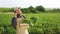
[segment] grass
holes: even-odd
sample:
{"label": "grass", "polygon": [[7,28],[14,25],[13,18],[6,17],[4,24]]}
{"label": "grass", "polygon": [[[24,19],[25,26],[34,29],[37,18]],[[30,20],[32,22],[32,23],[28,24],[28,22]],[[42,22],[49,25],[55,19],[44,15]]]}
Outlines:
{"label": "grass", "polygon": [[[37,22],[35,23],[35,26],[37,26],[37,27],[32,27],[29,29],[29,33],[39,33],[40,34],[40,33],[44,33],[44,32],[49,34],[49,33],[52,33],[55,32],[56,33],[56,32],[60,32],[60,13],[41,13],[41,14],[24,14],[26,17],[27,20],[30,20],[31,17],[34,17],[37,18]],[[4,13],[0,14],[0,26],[4,27],[5,26],[8,28],[11,23],[12,18],[14,15],[13,14],[4,14]],[[7,29],[8,33],[10,32]],[[59,27],[57,28],[57,27]],[[56,26],[57,25],[57,26]],[[8,26],[8,27],[7,26]],[[11,28],[11,27],[10,28]],[[5,30],[6,30],[6,29]],[[10,29],[9,29],[10,30]],[[12,30],[13,30],[13,29]],[[45,29],[45,30],[44,29]],[[47,30],[46,30],[47,29]],[[13,32],[12,33],[13,33]]]}
{"label": "grass", "polygon": [[[60,13],[44,13],[40,14],[23,14],[27,17],[25,18],[29,20],[31,16],[32,17],[36,17],[37,19],[37,23],[57,23],[55,24],[60,23]],[[12,14],[0,14],[0,23],[8,23],[6,24],[11,23],[11,20],[14,15]]]}

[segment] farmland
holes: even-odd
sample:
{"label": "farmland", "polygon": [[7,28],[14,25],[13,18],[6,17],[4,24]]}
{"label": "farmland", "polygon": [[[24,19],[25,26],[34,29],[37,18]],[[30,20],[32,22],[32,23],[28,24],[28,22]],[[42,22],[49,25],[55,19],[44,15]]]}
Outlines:
{"label": "farmland", "polygon": [[[59,34],[60,32],[60,13],[43,13],[39,14],[23,14],[26,16],[26,20],[30,22],[31,22],[30,18],[32,17],[37,18],[36,22],[32,24],[34,24],[34,26],[31,26],[29,29],[29,33],[32,34],[45,34],[43,33],[48,34]],[[6,33],[7,30],[8,34],[13,34],[13,31],[15,33],[14,27],[13,29],[11,26],[11,20],[14,15],[12,14],[0,14],[0,33],[4,33],[2,34]],[[11,28],[12,31],[10,31]],[[6,27],[7,27],[7,28],[6,29]]]}

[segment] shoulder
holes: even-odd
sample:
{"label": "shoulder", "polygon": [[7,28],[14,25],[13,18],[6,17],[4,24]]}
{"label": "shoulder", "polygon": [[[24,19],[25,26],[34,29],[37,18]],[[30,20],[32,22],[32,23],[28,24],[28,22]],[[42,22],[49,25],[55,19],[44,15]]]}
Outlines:
{"label": "shoulder", "polygon": [[13,17],[12,20],[14,19],[18,19],[15,17]]}

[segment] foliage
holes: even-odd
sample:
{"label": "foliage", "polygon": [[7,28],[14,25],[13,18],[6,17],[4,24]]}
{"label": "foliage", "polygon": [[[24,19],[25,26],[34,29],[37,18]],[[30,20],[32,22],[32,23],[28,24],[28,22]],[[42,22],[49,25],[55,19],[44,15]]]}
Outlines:
{"label": "foliage", "polygon": [[13,12],[13,8],[0,8],[0,12]]}
{"label": "foliage", "polygon": [[[23,21],[26,23],[30,23],[30,19],[31,17],[33,21],[34,20],[35,20],[36,17],[37,19],[35,23],[33,27],[32,25],[29,29],[29,34],[60,34],[60,13],[43,13],[41,14],[24,14],[26,17],[27,18]],[[13,14],[0,14],[0,34],[16,34],[16,33],[15,29],[11,26],[11,20],[13,16]],[[33,17],[34,18],[32,18],[32,17]]]}
{"label": "foliage", "polygon": [[21,9],[23,13],[30,13],[28,9],[29,8],[23,8]]}
{"label": "foliage", "polygon": [[[26,8],[21,8],[22,12],[25,13],[60,13],[60,8],[46,8],[40,5],[41,6],[35,6],[37,7],[30,6]],[[14,10],[14,8],[0,8],[0,12],[13,12]]]}
{"label": "foliage", "polygon": [[30,21],[26,19],[25,19],[21,22],[24,23],[30,24]]}
{"label": "foliage", "polygon": [[52,9],[46,10],[46,13],[60,13],[60,9],[59,8],[56,8]]}
{"label": "foliage", "polygon": [[32,13],[36,13],[36,11],[34,7],[31,6],[27,9]]}
{"label": "foliage", "polygon": [[42,6],[36,6],[36,8],[35,9],[42,12],[45,12],[45,8]]}
{"label": "foliage", "polygon": [[30,19],[32,23],[35,23],[37,20],[37,18],[33,17],[30,18]]}

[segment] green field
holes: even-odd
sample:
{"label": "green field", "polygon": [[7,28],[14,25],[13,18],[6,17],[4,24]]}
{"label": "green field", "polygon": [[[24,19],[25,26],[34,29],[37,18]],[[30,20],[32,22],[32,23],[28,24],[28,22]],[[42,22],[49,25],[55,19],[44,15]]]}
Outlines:
{"label": "green field", "polygon": [[[60,23],[60,13],[44,13],[40,14],[24,14],[29,21],[30,16],[31,17],[36,17],[37,19],[37,23]],[[0,23],[11,23],[11,20],[14,15],[12,14],[0,14],[0,20],[1,18]]]}
{"label": "green field", "polygon": [[[37,18],[37,21],[34,26],[31,26],[29,30],[30,34],[45,34],[43,33],[50,34],[59,34],[60,32],[60,13],[42,13],[40,14],[23,14],[25,15],[27,20],[30,20],[30,17],[34,17]],[[5,24],[6,28],[8,26],[9,27],[11,23],[11,20],[14,15],[12,14],[0,14],[0,27],[4,27]],[[2,30],[1,29],[1,31],[2,31]]]}

